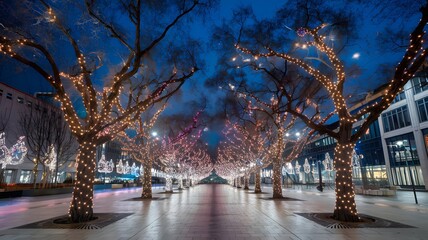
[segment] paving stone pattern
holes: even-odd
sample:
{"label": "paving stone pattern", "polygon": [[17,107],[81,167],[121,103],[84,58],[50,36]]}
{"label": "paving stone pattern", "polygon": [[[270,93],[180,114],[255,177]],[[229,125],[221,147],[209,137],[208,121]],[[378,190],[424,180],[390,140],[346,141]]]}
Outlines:
{"label": "paving stone pattern", "polygon": [[95,213],[120,213],[129,214],[100,229],[47,229],[16,227],[64,215],[67,211],[70,198],[69,194],[44,197],[34,197],[0,200],[0,239],[38,239],[49,240],[58,239],[62,240],[73,239],[130,239],[134,240],[145,239],[306,239],[322,240],[326,239],[425,239],[428,234],[428,193],[418,193],[419,205],[412,203],[412,194],[408,192],[398,192],[396,197],[377,197],[357,196],[357,205],[360,213],[411,226],[414,228],[353,228],[349,229],[329,228],[301,216],[297,213],[332,212],[334,205],[334,194],[333,190],[320,193],[310,188],[284,188],[284,196],[294,200],[282,201],[259,199],[270,197],[271,188],[264,186],[263,191],[268,194],[252,194],[250,190],[237,189],[227,185],[200,185],[183,190],[178,194],[160,194],[164,189],[156,189],[153,195],[163,200],[147,201],[129,200],[137,198],[141,195],[141,189],[135,188],[99,192],[95,194]]}

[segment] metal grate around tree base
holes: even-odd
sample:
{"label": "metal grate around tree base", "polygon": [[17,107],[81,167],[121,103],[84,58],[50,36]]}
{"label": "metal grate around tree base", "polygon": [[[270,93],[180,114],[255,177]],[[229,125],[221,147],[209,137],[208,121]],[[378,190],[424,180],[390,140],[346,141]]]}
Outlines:
{"label": "metal grate around tree base", "polygon": [[92,230],[101,229],[115,222],[120,220],[133,214],[134,213],[94,213],[96,219],[83,223],[69,223],[67,219],[68,219],[68,215],[65,215],[44,220],[24,225],[14,228],[17,229],[81,229]]}
{"label": "metal grate around tree base", "polygon": [[342,223],[334,223],[326,226],[327,228],[336,229],[349,229],[354,227],[352,227]]}
{"label": "metal grate around tree base", "polygon": [[332,213],[294,213],[314,222],[327,228],[336,229],[362,228],[415,228],[415,227],[400,223],[385,219],[380,218],[373,216],[363,214],[359,214],[360,221],[356,222],[343,222],[336,220],[332,218]]}
{"label": "metal grate around tree base", "polygon": [[95,224],[79,224],[81,225],[77,225],[74,229],[100,229],[103,228]]}

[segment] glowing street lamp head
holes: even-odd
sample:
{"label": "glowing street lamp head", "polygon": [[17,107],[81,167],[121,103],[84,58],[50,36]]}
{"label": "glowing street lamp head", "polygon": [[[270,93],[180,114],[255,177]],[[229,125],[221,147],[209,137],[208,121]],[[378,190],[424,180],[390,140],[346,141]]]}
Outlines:
{"label": "glowing street lamp head", "polygon": [[159,134],[155,131],[150,134],[154,137],[155,137]]}
{"label": "glowing street lamp head", "polygon": [[353,54],[352,58],[355,59],[359,59],[360,55],[361,54],[357,52]]}
{"label": "glowing street lamp head", "polygon": [[295,134],[297,138],[298,137],[300,136],[300,132],[296,132]]}

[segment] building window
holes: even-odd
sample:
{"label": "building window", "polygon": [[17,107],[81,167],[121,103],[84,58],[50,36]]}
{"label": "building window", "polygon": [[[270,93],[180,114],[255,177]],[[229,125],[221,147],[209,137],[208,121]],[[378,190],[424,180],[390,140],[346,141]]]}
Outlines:
{"label": "building window", "polygon": [[393,103],[399,102],[400,101],[406,99],[405,92],[403,91],[399,93],[398,93],[392,102]]}
{"label": "building window", "polygon": [[31,183],[31,181],[32,171],[30,170],[21,170],[21,174],[19,180],[20,183]]}
{"label": "building window", "polygon": [[[368,140],[381,137],[380,136],[380,131],[379,124],[378,120],[375,120],[369,127],[365,132],[363,136],[359,139],[362,140]],[[360,128],[360,126],[356,126],[358,127],[353,128],[353,134],[355,134]]]}
{"label": "building window", "polygon": [[17,102],[22,104],[23,102],[24,104],[24,99],[21,97],[17,97]]}
{"label": "building window", "polygon": [[12,93],[7,93],[6,96],[7,99],[12,99]]}
{"label": "building window", "polygon": [[4,170],[4,182],[8,184],[13,183],[14,183],[14,177],[16,170]]}
{"label": "building window", "polygon": [[427,78],[423,77],[416,77],[412,79],[412,83],[414,87],[413,90],[414,94],[416,94],[422,92],[426,90],[428,90],[428,85]]}
{"label": "building window", "polygon": [[411,125],[411,123],[407,105],[406,105],[390,111],[382,114],[382,120],[384,128],[384,132],[387,132],[401,128]]}
{"label": "building window", "polygon": [[31,101],[27,101],[27,105],[28,107],[32,107],[32,102]]}
{"label": "building window", "polygon": [[0,89],[0,98],[3,94],[3,89]]}
{"label": "building window", "polygon": [[419,120],[420,122],[424,122],[428,120],[428,97],[421,99],[417,101],[416,102],[417,107],[419,116]]}
{"label": "building window", "polygon": [[415,141],[413,133],[409,133],[402,135],[386,139],[385,140],[387,145],[388,153],[391,169],[392,180],[394,185],[408,186],[412,186],[412,179],[409,177],[412,176],[414,184],[418,186],[423,186],[424,184],[420,162],[418,155]]}

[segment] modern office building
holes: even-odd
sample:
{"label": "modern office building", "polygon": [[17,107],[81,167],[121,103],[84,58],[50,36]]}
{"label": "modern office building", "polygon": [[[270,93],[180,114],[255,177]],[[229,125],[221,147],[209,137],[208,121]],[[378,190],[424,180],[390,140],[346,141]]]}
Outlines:
{"label": "modern office building", "polygon": [[[379,187],[386,186],[398,186],[402,188],[411,188],[428,189],[428,159],[427,155],[428,147],[428,78],[426,73],[420,73],[407,83],[403,90],[395,99],[389,108],[382,113],[378,120],[373,123],[365,134],[356,144],[353,164],[354,168],[354,184],[359,185]],[[294,178],[300,182],[315,182],[319,179],[318,168],[319,166],[325,182],[330,180],[332,175],[326,160],[327,153],[332,159],[336,140],[327,136],[318,136],[305,147],[297,160],[298,171],[296,175],[296,160],[286,167]],[[382,86],[364,99],[354,105],[350,110],[354,112],[380,99],[383,93]],[[303,172],[306,159],[311,167],[311,171],[307,173]],[[363,121],[357,121],[354,126],[355,131],[361,125]],[[332,123],[332,130],[336,127]]]}
{"label": "modern office building", "polygon": [[[54,117],[58,119],[62,119],[62,113],[60,109],[47,101],[25,93],[0,82],[0,161],[3,172],[3,182],[8,184],[13,183],[32,183],[35,177],[36,182],[40,182],[43,171],[43,167],[51,167],[50,181],[55,178],[51,175],[57,171],[57,182],[64,182],[67,178],[72,179],[75,171],[74,164],[74,157],[70,156],[69,160],[58,159],[55,163],[51,162],[48,166],[36,165],[34,158],[36,154],[31,149],[28,142],[29,140],[25,133],[24,121],[31,116],[30,122],[27,122],[29,128],[35,128],[43,130],[35,116],[45,116]],[[54,126],[45,126],[45,131]],[[41,138],[46,137],[46,135],[39,134]],[[45,96],[49,93],[40,93]],[[42,139],[39,141],[46,141],[46,139]],[[36,139],[30,139],[31,142]]]}
{"label": "modern office building", "polygon": [[380,132],[382,139],[382,145],[391,184],[404,187],[416,186],[418,188],[423,188],[428,189],[428,159],[427,155],[428,133],[428,77],[427,73],[421,73],[406,84],[402,93],[397,96],[394,102],[388,109],[384,111],[379,119]]}

